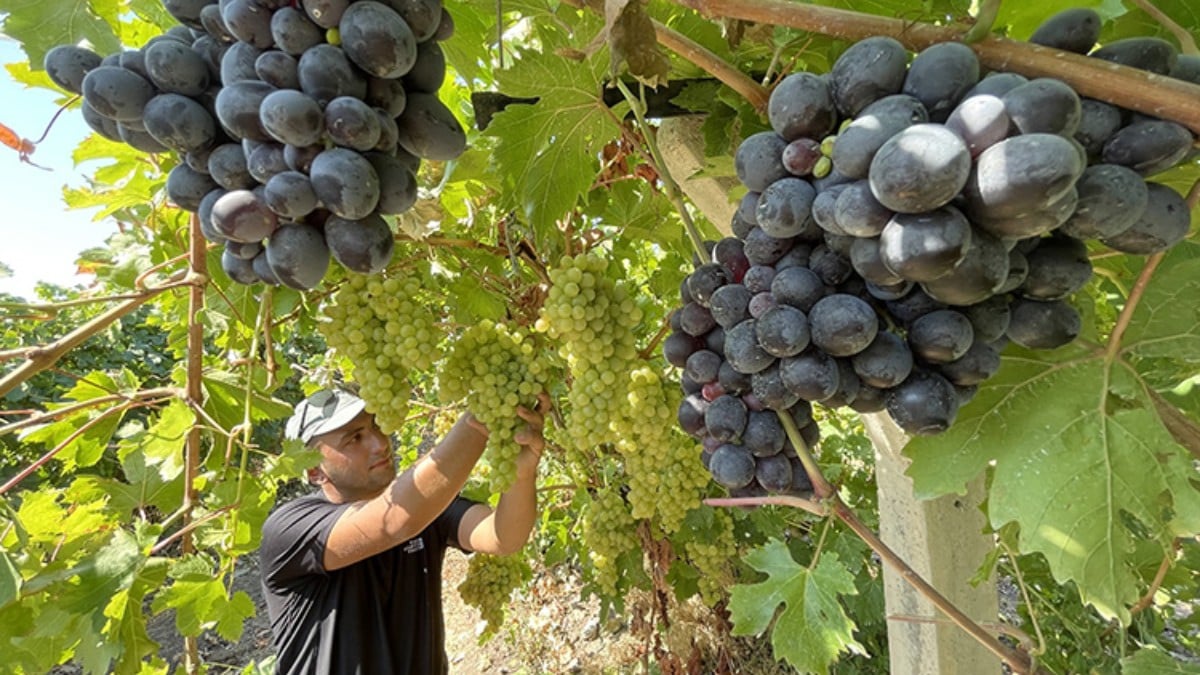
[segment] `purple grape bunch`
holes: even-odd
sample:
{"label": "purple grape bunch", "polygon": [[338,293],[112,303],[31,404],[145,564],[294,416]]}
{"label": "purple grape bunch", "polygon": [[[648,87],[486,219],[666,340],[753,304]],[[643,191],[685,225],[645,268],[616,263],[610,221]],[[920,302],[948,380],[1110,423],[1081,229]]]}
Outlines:
{"label": "purple grape bunch", "polygon": [[440,43],[454,35],[454,21],[439,0],[220,0],[164,0],[165,10],[181,23],[139,47],[103,57],[84,47],[63,44],[48,51],[43,62],[49,78],[66,91],[83,95],[82,118],[97,134],[148,153],[173,153],[180,159],[168,174],[166,189],[169,201],[198,215],[204,237],[223,246],[222,266],[228,277],[242,284],[266,283],[310,290],[322,280],[332,259],[353,272],[377,273],[391,260],[395,238],[384,217],[409,211],[417,201],[417,172],[422,160],[449,160],[466,150],[465,131],[436,95],[445,78],[446,62]]}
{"label": "purple grape bunch", "polygon": [[[820,441],[812,404],[867,413],[885,412],[909,435],[944,433],[980,385],[999,371],[1003,348],[1056,349],[1078,337],[1083,321],[1069,300],[1093,277],[1088,241],[1134,256],[1164,251],[1185,238],[1191,216],[1183,197],[1169,187],[1146,178],[1189,159],[1194,139],[1187,127],[1081,97],[1062,81],[1000,72],[984,74],[972,49],[959,43],[940,43],[911,57],[897,40],[877,35],[849,46],[827,74],[792,73],[772,91],[767,109],[771,129],[745,137],[735,155],[735,170],[745,190],[730,225],[735,236],[709,243],[708,255],[684,281],[662,353],[680,373],[685,398],[677,412],[680,426],[703,444],[702,459],[715,481],[737,496],[808,492],[812,487],[779,418],[791,417],[808,447]],[[1200,57],[1182,55],[1158,38],[1133,38],[1107,44],[1089,55],[1200,84]],[[1092,10],[1068,10],[1044,22],[1030,41],[1086,55],[1098,38],[1101,20]]]}

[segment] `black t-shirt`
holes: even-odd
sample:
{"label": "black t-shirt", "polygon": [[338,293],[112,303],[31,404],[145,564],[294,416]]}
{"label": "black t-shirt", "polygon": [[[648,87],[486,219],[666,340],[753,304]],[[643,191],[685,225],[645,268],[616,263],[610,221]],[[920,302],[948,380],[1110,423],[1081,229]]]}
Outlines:
{"label": "black t-shirt", "polygon": [[262,583],[270,617],[279,675],[422,675],[448,672],[441,599],[441,578],[444,549],[448,546],[460,547],[456,534],[463,514],[476,503],[459,497],[418,536],[371,557],[338,570],[326,571],[323,566],[324,547],[335,522],[349,505],[330,503],[318,492],[281,505],[265,521],[260,552]]}

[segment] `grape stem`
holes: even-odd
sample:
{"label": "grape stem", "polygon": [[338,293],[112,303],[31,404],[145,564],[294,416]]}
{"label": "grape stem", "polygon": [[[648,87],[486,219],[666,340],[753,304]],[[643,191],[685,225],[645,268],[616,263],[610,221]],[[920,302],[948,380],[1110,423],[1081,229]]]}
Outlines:
{"label": "grape stem", "polygon": [[963,37],[962,41],[967,44],[972,44],[980,41],[989,34],[996,20],[1002,0],[984,0],[977,14],[974,24]]}
{"label": "grape stem", "polygon": [[644,349],[641,350],[638,355],[639,360],[647,360],[651,357],[661,341],[670,331],[670,313],[664,319],[658,331],[649,342]]}
{"label": "grape stem", "polygon": [[616,78],[615,83],[631,107],[649,154],[648,159],[658,174],[668,196],[679,213],[695,253],[704,265],[712,261],[704,245],[703,240],[681,197],[679,188],[669,171],[654,137],[653,130],[646,121],[644,115],[644,103],[634,95],[620,78]]}
{"label": "grape stem", "polygon": [[735,91],[749,102],[760,114],[766,110],[770,93],[768,89],[734,68],[717,55],[694,41],[655,20],[653,22],[659,43],[713,76],[718,80]]}
{"label": "grape stem", "polygon": [[1017,557],[1017,553],[1013,551],[1003,537],[998,537],[997,542],[1008,557],[1012,564],[1013,575],[1026,605],[1033,628],[1037,638],[1037,647],[1031,650],[1027,648],[1035,657],[1046,652],[1046,643],[1037,614],[1034,610],[1034,605],[1030,596],[1029,589],[1024,580]]}
{"label": "grape stem", "polygon": [[821,503],[800,497],[788,495],[770,495],[761,497],[715,498],[709,498],[702,500],[704,504],[715,507],[745,507],[771,505],[784,506],[800,509],[821,517],[829,516],[829,510]]}
{"label": "grape stem", "polygon": [[4,396],[34,375],[51,367],[68,352],[91,337],[104,330],[114,322],[127,315],[160,293],[180,285],[192,285],[194,290],[198,281],[190,275],[182,271],[171,277],[168,283],[147,290],[130,298],[123,303],[101,314],[59,339],[26,353],[26,361],[0,379],[0,397]]}
{"label": "grape stem", "polygon": [[[1081,55],[990,35],[970,46],[976,53],[982,65],[990,69],[1018,73],[1030,78],[1047,77],[1057,78],[1070,86],[1082,96],[1101,100],[1156,117],[1175,121],[1200,134],[1200,107],[1194,104],[1200,97],[1200,85]],[[857,40],[878,35],[892,36],[911,50],[918,51],[936,43],[961,40],[963,26],[941,26],[785,0],[673,0],[679,4],[711,17],[738,19],[810,31],[847,40]]]}
{"label": "grape stem", "polygon": [[202,525],[240,507],[240,501],[224,506],[217,510],[191,522],[186,526],[173,533],[168,537],[156,543],[152,548],[150,552],[150,556],[159,555],[177,541],[183,537],[188,535],[197,528]]}
{"label": "grape stem", "polygon": [[1149,0],[1133,0],[1133,3],[1157,21],[1179,41],[1182,54],[1195,55],[1200,52],[1192,35],[1169,16],[1159,9]]}
{"label": "grape stem", "polygon": [[[202,377],[203,373],[204,331],[199,315],[204,307],[206,283],[199,283],[192,286],[189,293],[187,326],[186,367],[186,399],[191,408],[203,407]],[[182,554],[187,555],[194,552],[195,548],[191,533],[192,510],[201,500],[196,484],[201,468],[201,428],[194,424],[186,436],[184,471],[184,497],[182,507],[183,519],[181,543]],[[207,279],[207,248],[206,241],[201,231],[199,217],[193,213],[189,223],[190,245],[190,275],[200,279]],[[191,675],[200,671],[200,662],[197,637],[186,637],[184,641],[183,665],[185,672]]]}
{"label": "grape stem", "polygon": [[818,503],[836,496],[836,491],[824,476],[799,431],[791,414],[785,411],[776,411],[778,417],[801,462],[805,469],[814,488],[814,493]]}
{"label": "grape stem", "polygon": [[[653,19],[657,41],[663,46],[689,61],[738,93],[755,107],[760,113],[765,110],[769,97],[769,91],[749,77],[727,63],[722,58],[693,40]],[[577,9],[592,9],[600,12],[593,4],[579,0],[565,0],[565,3]]]}
{"label": "grape stem", "polygon": [[1109,339],[1105,355],[1106,360],[1110,363],[1115,359],[1120,349],[1123,336],[1130,325],[1136,309],[1155,271],[1165,256],[1165,252],[1159,252],[1150,256],[1147,260],[1128,296]]}

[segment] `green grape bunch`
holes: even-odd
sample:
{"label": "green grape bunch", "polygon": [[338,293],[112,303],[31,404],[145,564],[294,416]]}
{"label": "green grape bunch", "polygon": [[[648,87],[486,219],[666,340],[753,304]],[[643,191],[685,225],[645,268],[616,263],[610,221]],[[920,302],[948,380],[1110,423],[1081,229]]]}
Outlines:
{"label": "green grape bunch", "polygon": [[400,270],[378,275],[363,275],[350,273],[332,301],[323,307],[324,320],[319,325],[319,330],[333,349],[347,358],[353,365],[352,376],[360,385],[360,394],[384,433],[394,433],[402,427],[406,418],[411,390],[408,380],[409,371],[431,369],[437,352],[438,314],[418,300],[421,287],[420,276],[414,271]]}
{"label": "green grape bunch", "polygon": [[478,553],[470,557],[466,576],[457,589],[464,603],[477,609],[487,625],[480,636],[480,643],[490,640],[503,623],[507,606],[512,594],[530,575],[530,568],[523,555],[496,556]]}
{"label": "green grape bunch", "polygon": [[675,427],[675,410],[678,406],[676,388],[651,367],[645,366],[630,372],[626,412],[616,425],[620,435],[616,447],[623,457],[624,468],[629,484],[628,498],[634,519],[654,519],[657,515],[657,522],[667,534],[677,531],[689,511],[699,506],[711,477],[697,458],[694,442]]}
{"label": "green grape bunch", "polygon": [[637,549],[636,522],[622,496],[613,489],[606,489],[596,494],[584,513],[582,519],[583,535],[595,573],[595,580],[603,595],[616,596],[619,572],[617,561],[624,553]]}
{"label": "green grape bunch", "polygon": [[686,542],[684,547],[687,558],[699,574],[698,581],[700,595],[703,601],[710,606],[714,606],[725,597],[734,580],[729,562],[737,557],[737,543],[734,535],[732,517],[725,511],[714,511],[713,516],[718,531],[703,540],[695,540]]}
{"label": "green grape bunch", "polygon": [[609,262],[595,253],[563,257],[558,266],[549,271],[551,286],[535,327],[556,341],[573,379],[568,398],[570,412],[567,431],[576,448],[583,449],[617,441],[616,422],[625,415],[625,391],[628,375],[638,361],[635,329],[642,319],[642,313],[626,283],[613,280],[606,275]]}
{"label": "green grape bunch", "polygon": [[529,335],[521,330],[510,330],[504,324],[483,320],[462,333],[456,342],[441,372],[439,382],[440,396],[444,402],[466,399],[468,409],[489,431],[488,448],[486,458],[491,468],[489,476],[492,491],[503,492],[511,486],[516,476],[516,459],[522,448],[514,437],[526,423],[517,415],[518,406],[533,410],[538,408],[538,396],[546,389],[550,373]]}

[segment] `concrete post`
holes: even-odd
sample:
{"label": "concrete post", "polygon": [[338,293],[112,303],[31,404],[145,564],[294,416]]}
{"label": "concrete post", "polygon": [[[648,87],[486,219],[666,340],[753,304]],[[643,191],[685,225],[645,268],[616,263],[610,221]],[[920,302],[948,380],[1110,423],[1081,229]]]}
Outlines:
{"label": "concrete post", "polygon": [[[909,463],[900,453],[908,438],[885,413],[862,415],[862,421],[875,449],[881,539],[942,594],[976,622],[998,622],[998,597],[995,583],[990,580],[975,587],[968,583],[994,545],[990,537],[980,534],[987,522],[979,507],[985,495],[982,476],[969,484],[966,496],[952,495],[924,502],[913,497],[912,482],[904,473]],[[995,675],[1001,672],[1000,660],[955,625],[944,622],[945,617],[892,570],[884,566],[885,606],[889,617],[888,631],[891,672],[919,675]],[[907,621],[903,618],[937,619],[938,623]]]}
{"label": "concrete post", "polygon": [[[973,588],[968,582],[993,546],[991,539],[981,534],[986,521],[978,508],[984,497],[982,477],[970,484],[966,495],[921,502],[913,497],[911,480],[904,475],[908,462],[899,454],[908,437],[884,414],[863,415],[863,422],[876,450],[876,470],[882,539],[930,583],[969,616],[980,622],[998,621],[998,601],[995,583],[990,581]],[[884,569],[886,610],[889,616],[934,619],[936,623],[889,620],[890,672],[907,675],[995,675],[1001,672],[1000,661],[954,625],[941,621],[945,618],[889,568]],[[736,178],[692,178],[705,164],[699,117],[663,119],[657,139],[670,172],[693,204],[725,235],[730,236],[730,224],[736,205],[727,198],[737,183]]]}

